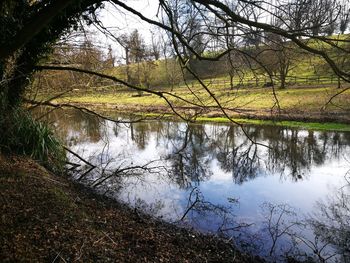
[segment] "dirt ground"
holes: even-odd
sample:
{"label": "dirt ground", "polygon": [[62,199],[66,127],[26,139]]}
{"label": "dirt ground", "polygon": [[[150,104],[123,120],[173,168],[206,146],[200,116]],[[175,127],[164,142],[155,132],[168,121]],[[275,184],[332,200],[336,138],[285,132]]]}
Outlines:
{"label": "dirt ground", "polygon": [[82,186],[71,181],[66,177],[51,174],[35,162],[29,159],[21,157],[6,157],[0,154],[0,205],[1,209],[0,240],[0,262],[7,262],[263,262],[261,259],[240,253],[233,248],[229,242],[212,236],[208,236],[176,227],[166,223],[154,220],[110,199],[95,194]]}

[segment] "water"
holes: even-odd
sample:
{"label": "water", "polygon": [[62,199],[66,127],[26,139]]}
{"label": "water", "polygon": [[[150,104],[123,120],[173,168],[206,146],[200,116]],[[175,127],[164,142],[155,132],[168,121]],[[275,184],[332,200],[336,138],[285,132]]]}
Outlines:
{"label": "water", "polygon": [[[241,127],[225,124],[188,124],[180,122],[160,121],[151,121],[129,124],[118,124],[83,114],[77,111],[55,111],[48,117],[68,146],[98,168],[83,177],[81,181],[102,192],[154,216],[183,226],[229,238],[231,237],[235,245],[246,251],[263,256],[268,259],[281,261],[291,256],[304,260],[308,257],[329,262],[349,262],[350,241],[350,193],[349,184],[350,154],[350,132],[322,132],[274,127],[250,126],[245,127],[248,137],[243,134]],[[88,165],[83,165],[73,174],[77,179],[88,169]],[[69,156],[72,162],[84,164],[73,156]],[[268,147],[260,146],[251,141],[260,142]]]}

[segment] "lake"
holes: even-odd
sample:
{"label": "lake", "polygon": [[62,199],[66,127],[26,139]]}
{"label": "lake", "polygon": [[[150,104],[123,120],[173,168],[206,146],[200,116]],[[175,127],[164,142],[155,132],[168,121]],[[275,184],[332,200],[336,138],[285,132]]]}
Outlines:
{"label": "lake", "polygon": [[133,123],[115,123],[73,110],[56,110],[45,117],[55,126],[58,133],[70,149],[95,166],[94,169],[73,155],[69,154],[69,161],[81,165],[72,170],[72,177],[102,193],[128,204],[137,211],[145,212],[157,218],[185,227],[231,239],[234,245],[245,251],[262,256],[269,260],[283,261],[292,256],[305,261],[310,257],[316,260],[330,262],[350,262],[350,173],[350,132],[325,132],[269,126],[244,126],[247,137],[240,127],[234,125],[209,123],[195,124],[162,120],[150,120]]}

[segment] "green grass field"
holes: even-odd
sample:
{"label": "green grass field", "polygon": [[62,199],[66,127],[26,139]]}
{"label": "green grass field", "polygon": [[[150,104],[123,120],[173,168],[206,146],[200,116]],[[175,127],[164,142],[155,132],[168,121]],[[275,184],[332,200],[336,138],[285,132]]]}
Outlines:
{"label": "green grass field", "polygon": [[[315,112],[325,109],[331,111],[335,111],[341,109],[350,110],[350,90],[347,91],[336,97],[331,103],[327,105],[328,100],[335,94],[341,91],[334,87],[323,87],[321,88],[291,88],[283,90],[275,89],[276,97],[282,110],[309,112]],[[225,88],[214,87],[210,89],[221,105],[227,108],[234,108],[250,110],[269,110],[274,106],[276,101],[271,88],[260,88],[232,90]],[[87,92],[82,92],[72,93],[68,96],[55,100],[58,102],[66,102],[100,104],[111,104],[133,106],[133,105],[154,106],[163,106],[167,105],[165,100],[155,95],[149,95],[137,96],[137,92],[133,91],[119,91],[103,93],[97,93],[91,90]],[[212,97],[201,87],[197,85],[189,88],[182,86],[177,88],[172,92],[166,89],[161,90],[174,106],[190,107],[194,104],[208,106],[218,106]]]}
{"label": "green grass field", "polygon": [[[266,84],[272,81],[260,70],[242,65],[240,75],[236,71],[232,88],[230,83],[227,68],[224,74],[225,62],[221,61],[200,63],[201,77],[206,87],[201,86],[199,82],[188,76],[186,86],[183,80],[183,76],[175,59],[161,60],[153,62],[143,62],[138,65],[134,64],[128,66],[134,81],[138,78],[139,82],[135,86],[143,87],[150,86],[150,91],[162,92],[163,98],[148,92],[143,92],[141,96],[138,92],[127,87],[116,86],[111,82],[95,88],[81,88],[54,101],[60,103],[71,103],[88,105],[92,107],[122,108],[124,112],[155,114],[164,113],[169,113],[169,103],[174,107],[178,107],[186,114],[186,109],[194,110],[200,107],[208,109],[202,118],[213,117],[223,117],[220,107],[230,110],[231,117],[240,118],[274,119],[277,113],[281,116],[278,120],[301,120],[309,122],[317,121],[322,122],[343,122],[350,123],[350,89],[342,92],[345,88],[350,87],[350,83],[340,82],[342,88],[338,88],[338,80],[322,58],[317,56],[309,54],[295,47],[291,64],[286,80],[286,89],[279,89],[280,80],[277,75],[273,77],[274,89]],[[125,80],[126,76],[126,65],[105,70],[104,73]],[[176,84],[170,86],[166,66],[170,66],[172,77],[176,77]],[[337,55],[328,44],[323,47],[332,57]],[[327,129],[327,127],[316,124],[308,127],[318,129]],[[308,45],[312,47],[319,44],[316,40],[308,41]],[[48,98],[47,94],[41,94],[40,99]],[[339,37],[348,39],[349,35],[344,35]],[[290,125],[302,126],[299,122]],[[142,83],[148,79],[148,86]],[[138,68],[145,69],[138,72]],[[338,92],[342,93],[335,97]],[[350,66],[348,60],[346,65]]]}

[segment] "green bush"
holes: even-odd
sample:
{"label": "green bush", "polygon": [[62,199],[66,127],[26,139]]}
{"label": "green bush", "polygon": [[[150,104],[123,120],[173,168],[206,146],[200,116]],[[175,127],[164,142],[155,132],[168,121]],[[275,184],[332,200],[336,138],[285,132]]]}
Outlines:
{"label": "green bush", "polygon": [[17,109],[6,115],[1,117],[0,122],[0,130],[1,134],[0,141],[0,150],[4,152],[29,156],[42,164],[47,168],[56,172],[62,171],[65,160],[65,151],[61,142],[54,134],[50,127],[45,123],[37,121],[27,112],[21,109]]}

